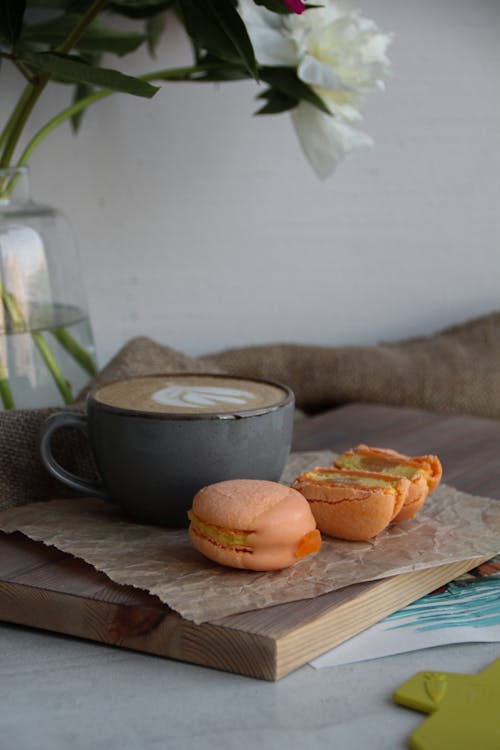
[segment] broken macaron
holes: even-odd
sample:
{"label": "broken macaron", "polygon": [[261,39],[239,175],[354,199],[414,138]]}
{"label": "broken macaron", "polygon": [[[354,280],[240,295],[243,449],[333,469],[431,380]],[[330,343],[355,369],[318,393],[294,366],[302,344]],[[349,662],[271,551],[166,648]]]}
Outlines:
{"label": "broken macaron", "polygon": [[440,482],[442,474],[442,466],[437,456],[429,455],[410,457],[390,449],[375,448],[362,444],[355,448],[344,452],[334,460],[334,466],[339,469],[346,470],[354,470],[366,472],[376,472],[387,476],[404,477],[408,479],[410,484],[403,506],[393,521],[397,522],[414,518],[430,493],[434,491]]}
{"label": "broken macaron", "polygon": [[385,529],[399,514],[404,504],[410,485],[409,479],[402,477],[395,477],[373,472],[317,467],[301,474],[295,480],[292,487],[298,490],[308,501],[320,531],[337,538],[353,541],[365,541],[375,536]]}

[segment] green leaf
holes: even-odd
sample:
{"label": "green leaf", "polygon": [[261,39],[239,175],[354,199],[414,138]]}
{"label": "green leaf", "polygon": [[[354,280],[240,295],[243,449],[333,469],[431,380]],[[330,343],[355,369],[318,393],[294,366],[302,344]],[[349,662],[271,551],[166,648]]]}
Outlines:
{"label": "green leaf", "polygon": [[[105,27],[97,21],[93,21],[87,28],[78,41],[76,48],[83,52],[108,52],[123,56],[137,49],[146,39],[146,35],[136,32],[124,32]],[[21,37],[21,43],[28,44],[41,44],[56,47],[63,43],[80,21],[81,16],[73,13],[68,13],[52,19],[26,27]]]}
{"label": "green leaf", "polygon": [[[106,7],[106,11],[111,11],[132,18],[145,18],[162,12],[174,6],[176,0],[110,0]],[[93,0],[27,0],[27,7],[66,10],[70,12],[85,12],[90,6]]]}
{"label": "green leaf", "polygon": [[258,70],[252,45],[245,26],[232,0],[182,0],[178,0],[178,6],[188,34],[199,49],[203,49],[221,59],[243,64],[253,78],[258,78]]}
{"label": "green leaf", "polygon": [[207,54],[203,54],[197,60],[197,64],[201,66],[209,65],[210,69],[196,74],[196,80],[215,82],[245,80],[249,78],[248,70],[241,64],[232,64],[228,66],[227,62],[213,55]]}
{"label": "green leaf", "polygon": [[258,98],[266,99],[267,101],[265,105],[255,113],[256,115],[276,114],[291,110],[298,105],[298,100],[274,89],[268,89],[260,94],[259,94]]}
{"label": "green leaf", "polygon": [[94,66],[72,56],[47,52],[39,53],[24,51],[20,60],[37,72],[47,73],[61,82],[84,83],[101,88],[127,93],[138,96],[150,98],[157,92],[158,88],[140,79],[123,74],[115,70]]}
{"label": "green leaf", "polygon": [[158,14],[147,18],[145,22],[145,32],[148,50],[151,56],[155,58],[156,52],[156,48],[166,25],[165,14]]}
{"label": "green leaf", "polygon": [[263,6],[269,10],[276,13],[284,15],[292,14],[292,11],[286,5],[282,0],[253,0],[258,5]]}
{"label": "green leaf", "polygon": [[[72,104],[74,104],[90,95],[94,92],[94,88],[88,84],[84,83],[78,83],[75,87],[72,99]],[[71,128],[74,134],[77,134],[80,128],[85,110],[82,110],[71,117]]]}
{"label": "green leaf", "polygon": [[[74,88],[72,100],[72,104],[75,104],[79,101],[94,93],[94,87],[86,83],[77,83]],[[73,133],[77,134],[80,128],[86,109],[82,109],[71,117],[71,128]],[[95,66],[98,66],[100,62],[101,56],[100,54],[92,54],[84,57],[86,62]]]}
{"label": "green leaf", "polygon": [[110,2],[107,10],[132,18],[145,18],[152,17],[169,9],[174,6],[176,0],[115,0]]}
{"label": "green leaf", "polygon": [[89,8],[92,3],[92,0],[27,0],[27,6],[35,8],[60,9],[76,12],[83,12]]}
{"label": "green leaf", "polygon": [[26,4],[25,0],[0,0],[0,40],[1,40],[11,45],[15,44],[21,33],[24,13],[26,8]]}
{"label": "green leaf", "polygon": [[262,80],[269,84],[271,88],[276,89],[283,94],[298,101],[304,100],[315,106],[326,114],[332,114],[321,98],[314,91],[311,87],[299,79],[295,70],[287,67],[265,67],[261,69],[261,76]]}

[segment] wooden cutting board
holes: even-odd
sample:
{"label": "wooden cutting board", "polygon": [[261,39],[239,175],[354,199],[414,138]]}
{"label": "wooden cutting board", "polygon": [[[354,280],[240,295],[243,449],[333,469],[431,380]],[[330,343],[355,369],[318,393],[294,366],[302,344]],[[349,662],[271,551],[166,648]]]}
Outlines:
{"label": "wooden cutting board", "polygon": [[[483,559],[475,558],[375,582],[359,584],[315,598],[236,615],[197,626],[172,611],[157,598],[139,590],[115,584],[87,564],[55,549],[30,540],[20,534],[0,535],[0,620],[40,628],[269,680],[276,680],[391,613],[479,564]],[[332,449],[340,451],[361,441],[413,453],[436,452],[443,458],[446,482],[469,492],[500,498],[500,424],[494,421],[433,415],[415,411],[353,405],[298,424],[294,444],[296,450]]]}

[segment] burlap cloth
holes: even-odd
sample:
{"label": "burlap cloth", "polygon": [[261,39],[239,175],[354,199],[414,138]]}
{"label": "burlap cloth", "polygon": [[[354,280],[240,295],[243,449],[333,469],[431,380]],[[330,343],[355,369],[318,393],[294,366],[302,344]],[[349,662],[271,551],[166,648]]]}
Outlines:
{"label": "burlap cloth", "polygon": [[[326,347],[290,344],[280,344],[239,348],[194,358],[145,338],[136,338],[127,343],[99,374],[93,384],[136,375],[175,372],[218,372],[275,379],[291,386],[295,393],[297,406],[309,413],[355,401],[419,408],[452,414],[465,414],[500,419],[500,311],[439,332],[433,336],[366,347]],[[0,414],[0,509],[33,501],[71,496],[70,490],[50,477],[39,460],[37,448],[39,426],[47,415],[59,409],[5,411]],[[54,437],[55,453],[62,464],[70,470],[90,478],[96,475],[88,450],[79,434],[66,429]],[[84,409],[82,393],[76,405],[70,408]]]}

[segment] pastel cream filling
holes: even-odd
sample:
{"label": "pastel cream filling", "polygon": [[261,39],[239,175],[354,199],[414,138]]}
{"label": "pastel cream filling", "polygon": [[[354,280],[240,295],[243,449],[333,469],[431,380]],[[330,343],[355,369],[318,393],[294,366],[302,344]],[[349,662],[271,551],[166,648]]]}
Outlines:
{"label": "pastel cream filling", "polygon": [[315,471],[317,472],[310,472],[306,474],[306,479],[316,482],[331,482],[337,484],[342,484],[365,487],[374,489],[381,488],[386,490],[391,493],[396,493],[396,488],[397,480],[383,479],[371,477],[350,476],[339,472],[337,473],[329,471],[327,472]]}
{"label": "pastel cream filling", "polygon": [[335,464],[340,468],[345,469],[361,470],[393,475],[395,476],[408,478],[410,480],[425,472],[420,468],[410,465],[392,463],[383,459],[373,458],[357,454],[350,456],[340,456],[335,460]]}
{"label": "pastel cream filling", "polygon": [[194,531],[216,544],[228,547],[241,549],[245,547],[245,551],[252,552],[251,547],[248,542],[249,538],[254,531],[233,530],[206,523],[202,521],[194,514],[192,510],[188,510],[188,517],[192,525]]}

